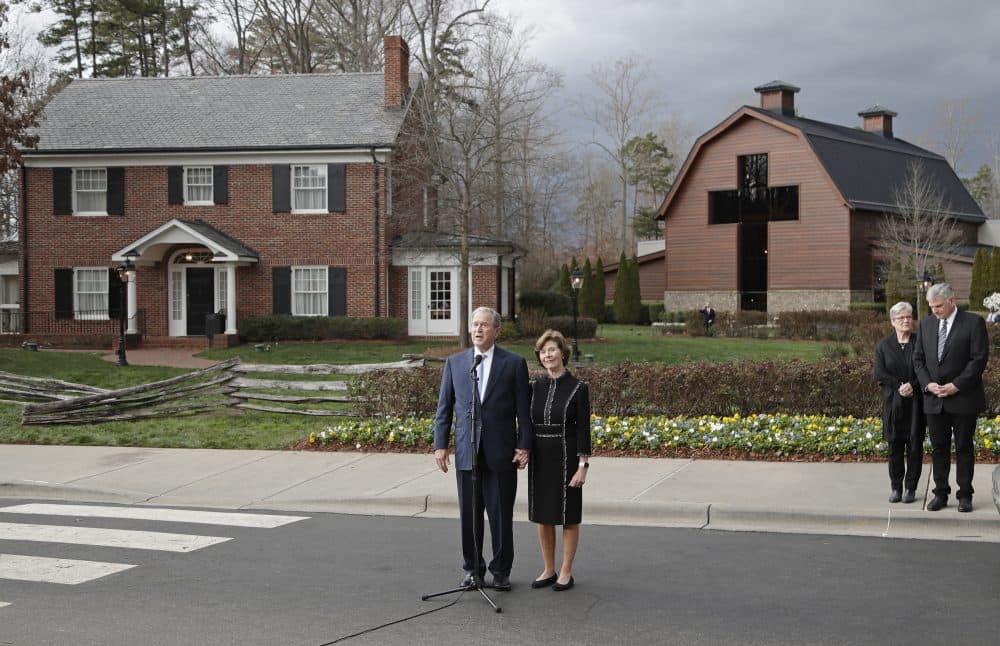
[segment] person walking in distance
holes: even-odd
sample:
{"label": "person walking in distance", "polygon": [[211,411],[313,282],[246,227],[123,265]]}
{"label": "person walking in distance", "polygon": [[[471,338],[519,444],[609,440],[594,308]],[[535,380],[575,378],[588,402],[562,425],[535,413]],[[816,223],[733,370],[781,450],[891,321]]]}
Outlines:
{"label": "person walking in distance", "polygon": [[[488,568],[493,576],[492,587],[500,591],[511,590],[509,577],[513,561],[513,511],[517,482],[517,470],[527,467],[534,429],[530,417],[530,389],[526,359],[494,345],[500,333],[501,316],[492,308],[480,307],[473,312],[470,335],[474,347],[452,355],[445,361],[434,425],[434,458],[439,469],[447,473],[449,461],[449,442],[454,421],[454,450],[460,514],[464,576],[461,586],[472,586],[483,577],[487,568],[482,555],[483,519],[484,509],[489,520],[493,556]],[[472,473],[475,462],[479,486],[474,486]],[[474,389],[472,374],[477,376],[478,389]],[[471,427],[475,407],[475,428]]]}
{"label": "person walking in distance", "polygon": [[984,320],[976,314],[958,311],[950,284],[942,283],[929,287],[926,297],[931,313],[920,322],[917,344],[914,349],[914,365],[921,390],[932,449],[934,497],[927,505],[928,511],[937,511],[946,506],[950,492],[951,440],[955,440],[958,512],[972,512],[974,460],[974,435],[978,414],[987,408],[982,378],[989,356],[989,341]]}

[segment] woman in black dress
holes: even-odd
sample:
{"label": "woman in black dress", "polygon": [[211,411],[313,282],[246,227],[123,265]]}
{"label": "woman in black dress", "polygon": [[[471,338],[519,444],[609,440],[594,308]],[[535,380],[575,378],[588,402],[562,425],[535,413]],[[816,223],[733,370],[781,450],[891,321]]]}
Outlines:
{"label": "woman in black dress", "polygon": [[890,309],[889,315],[894,331],[878,343],[875,350],[875,377],[882,389],[883,403],[882,425],[884,438],[888,445],[888,467],[891,487],[890,502],[912,503],[915,499],[915,491],[921,475],[926,421],[923,412],[919,386],[913,365],[913,350],[916,340],[912,332],[914,327],[912,306],[905,302],[899,302]]}
{"label": "woman in black dress", "polygon": [[[538,537],[544,565],[543,573],[532,583],[532,588],[552,587],[556,592],[573,588],[572,564],[577,550],[582,512],[582,489],[588,472],[591,447],[589,393],[586,385],[566,370],[570,349],[565,337],[558,331],[548,330],[535,343],[535,352],[540,364],[546,369],[547,375],[536,380],[532,386],[531,416],[534,428],[534,445],[530,455],[529,474],[529,519],[538,524]],[[555,569],[556,525],[562,525],[563,561],[558,574]]]}

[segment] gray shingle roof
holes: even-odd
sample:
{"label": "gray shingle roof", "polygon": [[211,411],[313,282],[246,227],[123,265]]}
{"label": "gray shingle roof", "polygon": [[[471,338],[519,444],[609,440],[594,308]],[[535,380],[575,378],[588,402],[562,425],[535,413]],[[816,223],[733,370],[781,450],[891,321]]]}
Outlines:
{"label": "gray shingle roof", "polygon": [[28,154],[68,152],[169,151],[330,148],[369,145],[391,145],[396,141],[404,114],[403,110],[384,108],[384,82],[382,73],[102,79],[76,79],[54,97],[46,107],[35,132],[40,137],[37,151]]}
{"label": "gray shingle roof", "polygon": [[214,227],[200,219],[190,221],[186,220],[181,221],[202,235],[241,257],[259,258],[259,254],[253,249],[238,240]]}
{"label": "gray shingle roof", "polygon": [[895,212],[895,189],[903,183],[911,163],[920,163],[925,173],[940,189],[951,214],[962,220],[980,222],[988,219],[943,157],[897,138],[889,138],[862,130],[798,117],[783,115],[756,107],[746,106],[751,110],[778,120],[802,131],[834,183],[855,209],[885,212]]}

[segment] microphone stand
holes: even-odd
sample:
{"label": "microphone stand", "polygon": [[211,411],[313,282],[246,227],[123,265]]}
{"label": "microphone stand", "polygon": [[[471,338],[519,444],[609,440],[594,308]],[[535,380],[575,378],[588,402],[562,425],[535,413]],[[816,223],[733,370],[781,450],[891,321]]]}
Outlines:
{"label": "microphone stand", "polygon": [[[478,448],[475,441],[478,420],[477,411],[477,404],[479,389],[479,381],[477,369],[482,360],[482,355],[477,355],[478,361],[474,361],[471,373],[471,378],[473,390],[470,409],[471,423],[471,431],[469,441],[471,446],[472,464],[471,482],[472,486],[472,521],[474,556],[478,559],[481,552],[481,538],[476,530],[477,520],[477,514],[483,514],[482,510],[477,510],[479,498],[479,467]],[[445,595],[472,590],[478,591],[487,602],[492,606],[496,613],[502,613],[502,609],[489,595],[486,591],[483,576],[479,574],[479,565],[478,561],[474,564],[473,581],[472,585],[465,585],[444,591],[421,596],[421,601]]]}

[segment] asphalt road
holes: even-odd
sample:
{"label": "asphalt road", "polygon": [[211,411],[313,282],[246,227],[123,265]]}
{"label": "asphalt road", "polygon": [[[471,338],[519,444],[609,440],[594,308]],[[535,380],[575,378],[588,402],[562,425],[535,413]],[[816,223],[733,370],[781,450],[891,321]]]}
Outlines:
{"label": "asphalt road", "polygon": [[[133,568],[77,585],[0,580],[0,620],[0,645],[151,646],[185,644],[320,645],[382,623],[440,607],[436,612],[341,642],[348,644],[797,644],[996,644],[1000,630],[1000,553],[994,544],[585,525],[575,573],[578,586],[564,594],[527,586],[540,569],[533,525],[518,523],[515,529],[517,554],[510,593],[491,593],[504,609],[498,615],[474,592],[421,602],[420,595],[450,588],[459,582],[457,521],[318,514],[288,525],[266,529],[141,520],[40,516],[4,513],[0,522],[155,531],[225,537],[233,539],[187,553],[0,539],[1,553],[133,564]],[[30,501],[4,500],[3,506]]]}

